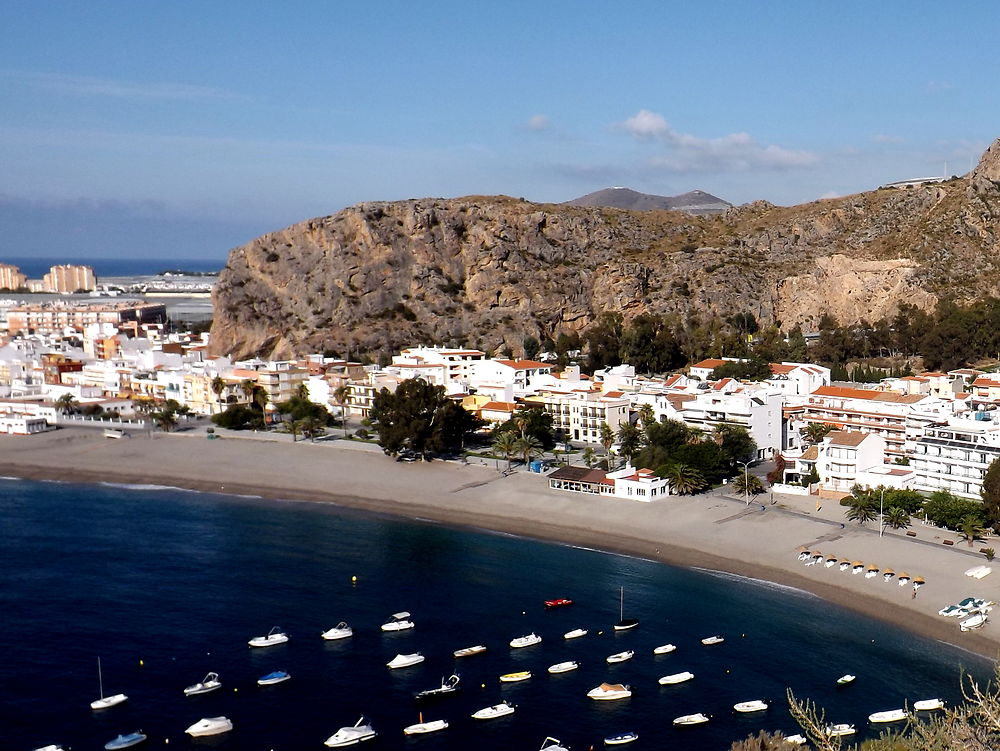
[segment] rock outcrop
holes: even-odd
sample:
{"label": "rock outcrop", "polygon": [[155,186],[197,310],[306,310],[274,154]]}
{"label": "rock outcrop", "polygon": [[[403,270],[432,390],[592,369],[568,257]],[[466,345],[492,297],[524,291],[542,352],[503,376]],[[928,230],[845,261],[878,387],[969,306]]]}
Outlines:
{"label": "rock outcrop", "polygon": [[558,333],[584,330],[602,311],[687,315],[751,313],[763,322],[812,329],[825,312],[846,323],[892,315],[903,301],[930,309],[942,295],[962,301],[1000,293],[1000,243],[996,234],[1000,212],[1000,139],[969,176],[937,184],[879,190],[789,208],[756,201],[715,216],[536,204],[503,196],[365,203],[268,234],[232,251],[215,290],[212,351],[239,356],[285,357],[318,350],[355,355],[390,351],[412,343],[435,343],[493,349],[509,344],[517,350],[524,335],[555,337]]}

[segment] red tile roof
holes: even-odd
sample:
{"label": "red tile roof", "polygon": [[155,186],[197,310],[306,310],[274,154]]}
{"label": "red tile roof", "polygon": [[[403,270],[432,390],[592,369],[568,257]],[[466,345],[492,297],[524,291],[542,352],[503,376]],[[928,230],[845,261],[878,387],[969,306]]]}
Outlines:
{"label": "red tile roof", "polygon": [[527,360],[523,359],[519,360],[504,360],[498,359],[496,362],[518,370],[545,368],[551,368],[550,364],[532,360]]}
{"label": "red tile roof", "polygon": [[709,358],[695,364],[690,367],[695,368],[702,368],[713,369],[725,364],[726,361],[719,359]]}

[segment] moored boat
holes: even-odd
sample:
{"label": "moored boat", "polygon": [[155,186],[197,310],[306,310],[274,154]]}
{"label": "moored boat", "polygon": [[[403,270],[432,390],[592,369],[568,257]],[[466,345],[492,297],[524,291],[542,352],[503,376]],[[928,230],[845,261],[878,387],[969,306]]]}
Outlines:
{"label": "moored boat", "polygon": [[190,696],[208,693],[220,689],[222,685],[217,673],[213,672],[208,672],[202,681],[187,687],[183,690],[184,696]]}
{"label": "moored boat", "polygon": [[710,716],[703,713],[695,713],[678,717],[673,720],[673,725],[678,726],[685,726],[701,724],[708,722],[710,720]]}
{"label": "moored boat", "polygon": [[769,705],[762,700],[750,700],[752,701],[741,702],[734,705],[733,707],[736,712],[743,713],[752,713],[767,710]]}
{"label": "moored boat", "polygon": [[484,720],[497,718],[513,714],[516,706],[506,701],[501,702],[501,703],[480,709],[473,713],[471,717],[477,720]]}
{"label": "moored boat", "polygon": [[579,663],[576,661],[565,661],[550,666],[547,670],[550,674],[555,674],[569,672],[579,668]]}
{"label": "moored boat", "polygon": [[795,734],[784,737],[784,740],[788,743],[799,746],[804,745],[807,741],[806,737],[800,734]]}
{"label": "moored boat", "polygon": [[425,734],[443,730],[449,727],[448,721],[443,719],[424,722],[421,715],[419,723],[407,726],[403,730],[404,735]]}
{"label": "moored boat", "polygon": [[856,680],[856,676],[852,674],[846,674],[837,679],[836,684],[840,686],[848,685]]}
{"label": "moored boat", "polygon": [[391,615],[389,619],[381,625],[380,629],[384,632],[394,632],[412,629],[416,626],[411,619],[411,613],[402,611]]}
{"label": "moored boat", "polygon": [[904,709],[893,709],[884,711],[876,712],[868,716],[869,723],[891,723],[905,720],[908,716]]}
{"label": "moored boat", "polygon": [[621,684],[616,684],[602,683],[601,685],[593,689],[587,693],[588,698],[596,700],[615,700],[629,698],[632,694],[629,686]]}
{"label": "moored boat", "polygon": [[264,675],[257,680],[257,684],[260,686],[264,686],[273,685],[287,681],[291,677],[289,673],[281,670],[277,670]]}
{"label": "moored boat", "polygon": [[106,743],[103,747],[108,751],[114,751],[134,746],[147,741],[147,735],[139,731],[127,734],[121,734],[114,739]]}
{"label": "moored boat", "polygon": [[624,590],[622,586],[620,589],[620,619],[613,627],[615,631],[620,631],[631,630],[639,625],[638,619],[624,617]]}
{"label": "moored boat", "polygon": [[457,693],[460,689],[459,685],[460,679],[457,674],[453,674],[447,677],[442,677],[440,686],[435,688],[421,691],[414,695],[416,700],[428,700],[442,698]]}
{"label": "moored boat", "polygon": [[193,724],[186,729],[185,733],[194,737],[200,737],[218,735],[233,730],[233,724],[231,720],[224,716],[204,718]]}
{"label": "moored boat", "polygon": [[672,652],[676,650],[676,646],[672,644],[664,644],[653,649],[653,654],[656,655],[666,654]]}
{"label": "moored boat", "polygon": [[484,645],[476,645],[464,648],[453,651],[453,657],[458,658],[462,658],[479,654],[487,651],[487,647]]}
{"label": "moored boat", "polygon": [[606,662],[610,664],[619,663],[632,659],[635,654],[633,650],[628,650],[610,655],[606,658]]}
{"label": "moored boat", "polygon": [[541,637],[532,632],[530,634],[512,639],[508,645],[512,648],[522,648],[538,644],[542,641]]}
{"label": "moored boat", "polygon": [[326,631],[322,632],[321,637],[325,640],[337,640],[351,637],[353,634],[353,628],[343,621]]}
{"label": "moored boat", "polygon": [[639,738],[638,733],[634,731],[629,731],[604,737],[604,745],[621,745],[633,742]]}
{"label": "moored boat", "polygon": [[342,747],[356,744],[373,738],[377,735],[369,721],[363,715],[352,727],[342,727],[338,730],[323,743],[328,747]]}
{"label": "moored boat", "polygon": [[840,723],[826,726],[826,735],[832,738],[835,737],[842,737],[852,735],[856,732],[855,726],[853,724],[845,723]]}
{"label": "moored boat", "polygon": [[546,737],[541,746],[539,751],[569,751],[569,747],[562,744],[562,742],[555,738],[551,737]]}
{"label": "moored boat", "polygon": [[588,635],[588,630],[581,628],[576,628],[564,634],[564,639],[570,640],[582,637]]}
{"label": "moored boat", "polygon": [[276,626],[270,630],[266,636],[260,636],[252,638],[248,642],[248,646],[256,648],[261,648],[268,647],[287,642],[289,639],[288,635],[282,631],[280,627]]}
{"label": "moored boat", "polygon": [[391,661],[387,663],[387,667],[391,669],[398,669],[407,667],[422,663],[425,659],[420,652],[408,654],[397,654]]}
{"label": "moored boat", "polygon": [[724,637],[716,635],[701,639],[701,643],[704,645],[713,645],[718,644],[724,642]]}
{"label": "moored boat", "polygon": [[518,682],[529,679],[532,677],[531,671],[519,671],[501,675],[499,678],[500,682],[507,683]]}
{"label": "moored boat", "polygon": [[914,701],[913,708],[918,711],[930,711],[939,710],[944,708],[944,701],[938,698],[933,699]]}
{"label": "moored boat", "polygon": [[103,710],[124,702],[128,699],[127,695],[122,693],[106,696],[103,693],[103,680],[100,656],[98,658],[99,684],[100,698],[91,702],[90,707],[94,710]]}
{"label": "moored boat", "polygon": [[546,608],[555,608],[568,606],[573,604],[573,600],[566,598],[558,598],[556,599],[545,600],[544,604]]}
{"label": "moored boat", "polygon": [[684,671],[679,673],[664,676],[658,679],[658,683],[661,685],[672,685],[688,681],[694,679],[694,674],[688,671]]}

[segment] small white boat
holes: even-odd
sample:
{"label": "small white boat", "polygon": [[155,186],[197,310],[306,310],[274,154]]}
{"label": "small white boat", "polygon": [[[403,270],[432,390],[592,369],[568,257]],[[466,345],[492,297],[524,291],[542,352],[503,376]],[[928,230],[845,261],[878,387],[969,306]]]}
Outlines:
{"label": "small white boat", "polygon": [[551,665],[548,669],[549,674],[555,674],[569,672],[579,668],[579,662],[575,661],[566,661]]}
{"label": "small white boat", "polygon": [[633,742],[639,738],[638,733],[634,731],[629,731],[605,737],[604,742],[605,745],[621,745]]}
{"label": "small white boat", "polygon": [[610,664],[619,663],[632,659],[635,654],[633,650],[628,650],[610,655],[606,658],[606,662]]}
{"label": "small white boat", "polygon": [[424,701],[442,698],[457,693],[460,689],[460,678],[456,673],[448,677],[442,677],[440,686],[432,689],[423,690],[415,694],[415,699],[419,701]]}
{"label": "small white boat", "polygon": [[624,591],[622,586],[620,589],[620,619],[613,627],[615,631],[621,631],[633,629],[639,625],[638,619],[632,618],[624,619]]}
{"label": "small white boat", "polygon": [[255,637],[248,641],[248,646],[256,648],[263,648],[287,642],[289,639],[288,635],[282,631],[280,627],[276,626],[270,630],[266,636],[261,636]]}
{"label": "small white boat", "polygon": [[411,614],[405,611],[401,611],[390,616],[389,620],[382,624],[380,628],[384,632],[394,632],[412,629],[416,626],[411,619]]}
{"label": "small white boat", "polygon": [[930,711],[939,710],[944,708],[944,701],[938,698],[933,699],[914,701],[913,708],[918,711]]}
{"label": "small white boat", "polygon": [[492,719],[509,715],[514,713],[516,707],[505,700],[501,703],[480,709],[473,713],[471,717],[477,720],[483,720]]}
{"label": "small white boat", "polygon": [[658,683],[661,685],[670,685],[677,684],[691,680],[694,678],[694,674],[688,671],[678,673],[664,676],[658,679]]}
{"label": "small white boat", "polygon": [[980,628],[988,622],[988,616],[984,613],[978,613],[965,620],[960,622],[960,629],[964,632]]}
{"label": "small white boat", "polygon": [[407,726],[403,730],[404,735],[425,734],[443,730],[449,727],[447,720],[435,720],[424,722],[421,715],[419,723]]}
{"label": "small white boat", "polygon": [[588,630],[581,628],[576,628],[564,634],[564,639],[570,640],[582,637],[588,635]]}
{"label": "small white boat", "polygon": [[233,730],[233,724],[231,720],[224,716],[204,718],[193,724],[186,729],[185,733],[194,737],[198,737],[218,735]]}
{"label": "small white boat", "polygon": [[326,740],[324,744],[328,747],[342,747],[356,744],[373,738],[377,735],[371,724],[363,715],[352,727],[342,727],[336,733]]}
{"label": "small white boat", "polygon": [[593,689],[587,693],[588,698],[596,700],[615,700],[629,698],[632,694],[629,686],[621,684],[616,684],[602,683],[601,685]]}
{"label": "small white boat", "polygon": [[753,700],[735,704],[733,707],[736,712],[743,713],[752,713],[767,710],[769,705],[765,702],[761,700]]}
{"label": "small white boat", "polygon": [[290,674],[285,671],[278,670],[269,673],[261,677],[257,680],[257,685],[262,686],[275,685],[286,681],[290,679]]}
{"label": "small white boat", "polygon": [[904,709],[896,709],[892,710],[882,711],[869,715],[868,720],[872,723],[888,723],[902,721],[907,719],[908,716]]}
{"label": "small white boat", "polygon": [[562,744],[562,742],[555,738],[551,737],[546,737],[541,746],[539,751],[569,751],[569,747]]}
{"label": "small white boat", "polygon": [[530,633],[530,634],[512,639],[508,645],[512,648],[523,648],[541,643],[542,638],[534,633]]}
{"label": "small white boat", "polygon": [[473,646],[456,650],[452,653],[454,658],[462,658],[479,654],[487,651],[487,647],[484,645],[475,645]]}
{"label": "small white boat", "polygon": [[61,745],[55,744],[52,744],[32,750],[35,751],[66,751]]}
{"label": "small white boat", "polygon": [[804,745],[807,741],[804,735],[798,734],[792,734],[794,735],[786,736],[784,740],[788,743],[799,746]]}
{"label": "small white boat", "polygon": [[653,654],[656,655],[666,654],[672,652],[676,650],[676,646],[672,644],[664,644],[653,649]]}
{"label": "small white boat", "polygon": [[421,663],[426,659],[420,652],[408,654],[397,654],[391,661],[387,663],[387,667],[391,669],[397,669],[404,668]]}
{"label": "small white boat", "polygon": [[100,710],[108,708],[124,702],[128,699],[127,695],[121,693],[108,696],[103,695],[103,682],[100,656],[98,659],[99,682],[100,698],[91,702],[90,707],[94,710]]}
{"label": "small white boat", "polygon": [[222,685],[217,673],[213,672],[208,672],[202,681],[187,687],[183,690],[184,696],[190,696],[208,693],[220,689]]}
{"label": "small white boat", "polygon": [[710,720],[710,716],[703,713],[695,713],[678,717],[673,720],[673,725],[678,726],[684,726],[702,724],[707,722]]}
{"label": "small white boat", "polygon": [[842,737],[852,735],[856,732],[855,726],[853,724],[843,723],[828,725],[826,728],[826,735],[830,737]]}
{"label": "small white boat", "polygon": [[840,686],[848,685],[856,680],[856,676],[852,674],[846,674],[837,679],[836,684]]}
{"label": "small white boat", "polygon": [[353,635],[353,628],[346,623],[342,621],[334,627],[322,632],[321,637],[325,640],[336,640],[348,638]]}
{"label": "small white boat", "polygon": [[724,637],[716,635],[708,637],[702,639],[701,642],[704,645],[713,645],[718,644],[724,642]]}
{"label": "small white boat", "polygon": [[105,744],[104,748],[108,751],[116,751],[120,749],[128,748],[142,743],[147,740],[147,736],[140,731],[127,734],[122,734]]}
{"label": "small white boat", "polygon": [[499,681],[505,683],[520,682],[531,678],[532,674],[531,671],[519,671],[501,675]]}

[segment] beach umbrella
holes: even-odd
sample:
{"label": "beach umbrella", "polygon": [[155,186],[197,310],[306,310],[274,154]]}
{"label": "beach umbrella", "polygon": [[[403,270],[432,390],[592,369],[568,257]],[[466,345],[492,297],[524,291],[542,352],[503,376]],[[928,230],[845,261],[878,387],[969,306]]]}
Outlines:
{"label": "beach umbrella", "polygon": [[814,559],[821,560],[825,557],[824,556],[821,552],[817,551],[816,551],[811,554]]}
{"label": "beach umbrella", "polygon": [[899,586],[905,586],[909,582],[911,578],[909,574],[905,572],[900,572],[897,578]]}
{"label": "beach umbrella", "polygon": [[860,568],[864,566],[863,562],[855,560],[851,562],[852,567],[856,568]]}
{"label": "beach umbrella", "polygon": [[918,576],[914,577],[912,581],[914,589],[918,589],[921,586],[926,583],[923,577]]}
{"label": "beach umbrella", "polygon": [[870,571],[877,572],[879,571],[879,567],[873,564],[869,564],[866,568],[866,571]]}
{"label": "beach umbrella", "polygon": [[885,581],[887,582],[896,575],[893,569],[887,567],[887,568],[882,571],[883,576]]}

